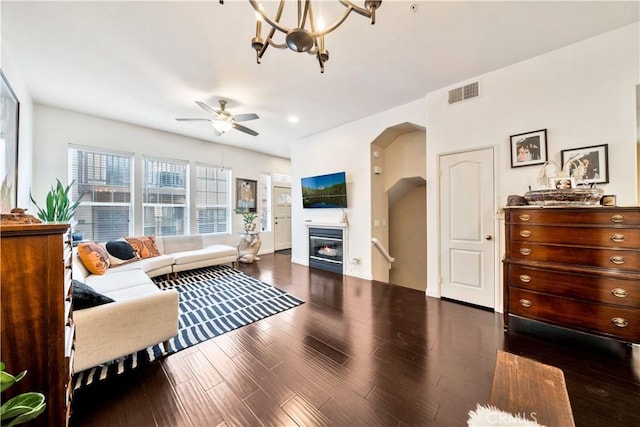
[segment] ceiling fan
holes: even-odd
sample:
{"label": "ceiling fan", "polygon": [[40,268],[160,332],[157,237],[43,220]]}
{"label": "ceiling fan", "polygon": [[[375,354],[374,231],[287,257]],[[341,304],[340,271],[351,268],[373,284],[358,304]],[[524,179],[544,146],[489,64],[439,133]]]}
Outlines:
{"label": "ceiling fan", "polygon": [[202,108],[213,116],[210,118],[176,118],[177,121],[209,121],[213,126],[216,136],[220,136],[232,129],[235,129],[253,136],[257,136],[259,133],[238,123],[253,120],[260,118],[256,113],[250,113],[234,115],[225,110],[227,101],[223,100],[219,100],[220,108],[219,110],[215,110],[207,104],[203,102],[197,101],[195,102]]}

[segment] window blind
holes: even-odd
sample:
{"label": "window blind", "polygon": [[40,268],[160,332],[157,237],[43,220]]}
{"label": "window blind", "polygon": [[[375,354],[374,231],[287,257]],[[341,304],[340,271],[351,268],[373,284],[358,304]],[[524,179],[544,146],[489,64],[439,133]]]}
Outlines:
{"label": "window blind", "polygon": [[229,187],[230,189],[230,171],[224,168],[201,164],[197,164],[196,169],[196,225],[198,233],[227,233],[230,229],[230,216],[231,202]]}
{"label": "window blind", "polygon": [[71,180],[75,180],[70,198],[74,201],[81,197],[81,202],[74,218],[77,222],[75,229],[75,233],[83,233],[82,238],[101,242],[117,239],[130,234],[130,228],[132,213],[132,170],[133,154],[102,151],[86,148],[69,146],[69,175]]}
{"label": "window blind", "polygon": [[167,236],[172,235],[183,235],[188,233],[188,212],[187,208],[188,192],[188,163],[176,160],[164,160],[143,158],[143,229],[145,235]]}

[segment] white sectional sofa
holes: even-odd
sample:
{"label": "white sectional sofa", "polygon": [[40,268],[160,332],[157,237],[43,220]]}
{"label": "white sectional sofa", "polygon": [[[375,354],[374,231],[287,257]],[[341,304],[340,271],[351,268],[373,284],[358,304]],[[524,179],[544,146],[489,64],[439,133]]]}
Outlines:
{"label": "white sectional sofa", "polygon": [[174,236],[160,237],[156,238],[156,244],[161,254],[172,257],[174,261],[172,268],[174,275],[181,271],[228,263],[234,264],[237,260],[237,249],[227,245],[215,244],[209,245],[205,245],[203,235],[189,235],[187,236]]}
{"label": "white sectional sofa", "polygon": [[158,237],[156,243],[161,255],[136,261],[108,269],[104,275],[91,274],[85,267],[74,250],[73,257],[73,278],[85,283],[100,293],[112,298],[115,302],[75,311],[73,315],[76,330],[74,367],[73,371],[78,372],[141,350],[161,342],[165,343],[165,352],[170,338],[176,335],[178,328],[178,310],[179,296],[176,290],[161,290],[152,282],[151,277],[172,273],[176,276],[180,271],[228,263],[234,264],[237,258],[237,249],[230,246],[222,245],[204,246],[202,235],[184,236]]}
{"label": "white sectional sofa", "polygon": [[78,372],[138,351],[161,342],[165,342],[177,333],[179,296],[177,291],[173,290],[160,291],[143,269],[124,270],[103,275],[89,274],[74,253],[73,274],[75,279],[85,283],[100,293],[112,298],[115,302],[75,311],[73,315],[76,330],[74,363],[73,372]]}

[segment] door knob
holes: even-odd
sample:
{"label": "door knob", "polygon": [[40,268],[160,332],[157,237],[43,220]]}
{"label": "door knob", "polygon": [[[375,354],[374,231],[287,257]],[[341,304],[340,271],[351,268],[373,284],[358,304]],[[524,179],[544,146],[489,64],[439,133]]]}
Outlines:
{"label": "door knob", "polygon": [[488,234],[486,236],[485,234],[485,239],[488,240],[492,240],[492,235]]}

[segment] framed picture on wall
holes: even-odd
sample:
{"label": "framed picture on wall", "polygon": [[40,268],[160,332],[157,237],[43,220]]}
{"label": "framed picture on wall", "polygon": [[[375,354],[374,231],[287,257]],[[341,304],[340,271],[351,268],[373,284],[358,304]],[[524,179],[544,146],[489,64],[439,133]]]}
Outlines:
{"label": "framed picture on wall", "polygon": [[511,168],[544,164],[548,160],[547,149],[547,133],[545,129],[513,135],[510,136]]}
{"label": "framed picture on wall", "polygon": [[244,212],[257,212],[257,180],[252,180],[240,178],[236,178],[236,210]]}
{"label": "framed picture on wall", "polygon": [[0,165],[0,211],[4,213],[17,206],[18,155],[19,104],[18,100],[16,96],[8,82],[4,73],[0,69],[0,138],[3,142],[3,159]]}
{"label": "framed picture on wall", "polygon": [[564,169],[566,164],[568,167],[569,175],[575,178],[578,184],[582,184],[586,185],[609,182],[608,167],[608,144],[561,150],[561,161]]}

